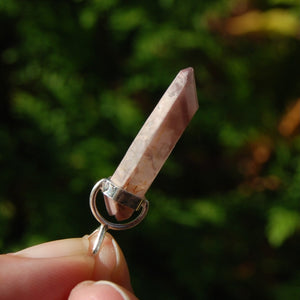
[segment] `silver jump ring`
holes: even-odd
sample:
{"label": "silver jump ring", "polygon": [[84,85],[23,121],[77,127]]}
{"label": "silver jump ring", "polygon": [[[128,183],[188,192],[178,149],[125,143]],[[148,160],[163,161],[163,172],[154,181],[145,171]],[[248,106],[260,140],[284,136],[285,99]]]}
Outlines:
{"label": "silver jump ring", "polygon": [[102,179],[96,183],[92,190],[90,194],[90,207],[93,214],[97,221],[101,223],[102,225],[106,226],[107,229],[118,230],[124,230],[132,228],[137,225],[143,220],[147,213],[148,212],[149,204],[148,200],[144,199],[143,198],[140,204],[139,204],[137,209],[141,208],[140,214],[133,220],[129,222],[125,223],[117,223],[111,222],[107,220],[102,216],[97,207],[96,202],[97,195],[100,190],[102,191],[103,185],[105,182],[110,181],[107,179]]}

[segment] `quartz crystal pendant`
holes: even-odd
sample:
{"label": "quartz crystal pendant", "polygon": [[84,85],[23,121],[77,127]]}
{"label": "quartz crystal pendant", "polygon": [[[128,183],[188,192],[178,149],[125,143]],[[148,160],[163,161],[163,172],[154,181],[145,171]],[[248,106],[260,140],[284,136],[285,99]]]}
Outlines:
{"label": "quartz crystal pendant", "polygon": [[[194,73],[192,68],[188,68],[180,71],[174,80],[168,88],[130,146],[126,154],[110,179],[115,185],[143,199],[145,194],[155,178],[174,147],[177,142],[198,108],[198,103],[195,84]],[[105,196],[106,207],[109,214],[114,216],[119,221],[127,219],[133,214],[134,209],[125,206],[115,201],[109,197]]]}

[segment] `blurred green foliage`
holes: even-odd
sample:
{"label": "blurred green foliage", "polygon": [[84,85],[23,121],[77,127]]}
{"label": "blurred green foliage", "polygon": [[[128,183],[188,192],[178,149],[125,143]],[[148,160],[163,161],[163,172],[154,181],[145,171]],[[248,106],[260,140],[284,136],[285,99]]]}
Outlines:
{"label": "blurred green foliage", "polygon": [[0,250],[6,252],[53,239],[84,235],[97,227],[88,207],[89,191],[97,180],[112,174],[136,133],[180,68],[192,66],[195,71],[200,109],[148,193],[151,204],[149,215],[139,227],[126,232],[114,233],[128,260],[134,288],[140,299],[299,299],[300,259],[297,251],[300,245],[300,40],[300,8],[298,0],[242,0],[186,1],[164,0],[151,1],[89,0],[27,0],[0,0],[0,115]]}

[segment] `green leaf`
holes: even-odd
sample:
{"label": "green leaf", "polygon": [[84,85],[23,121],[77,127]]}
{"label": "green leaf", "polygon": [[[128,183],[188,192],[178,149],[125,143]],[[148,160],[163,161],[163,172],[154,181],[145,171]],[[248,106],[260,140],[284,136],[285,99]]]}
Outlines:
{"label": "green leaf", "polygon": [[272,246],[277,247],[281,246],[285,240],[292,236],[299,224],[300,217],[298,212],[292,211],[282,207],[272,207],[269,213],[269,216],[267,230],[267,236],[269,241]]}

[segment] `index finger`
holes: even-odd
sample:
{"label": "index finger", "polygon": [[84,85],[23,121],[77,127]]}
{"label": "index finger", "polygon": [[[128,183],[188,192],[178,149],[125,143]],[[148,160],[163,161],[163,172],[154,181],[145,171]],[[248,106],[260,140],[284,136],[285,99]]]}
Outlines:
{"label": "index finger", "polygon": [[110,280],[131,290],[129,275],[126,262],[120,249],[114,239],[107,233],[99,253],[95,256],[91,255],[91,250],[94,236],[75,239],[71,239],[61,240],[43,244],[29,248],[14,254],[0,255],[0,299],[8,300],[21,298],[24,299],[67,299],[72,288],[80,282],[86,280]]}

